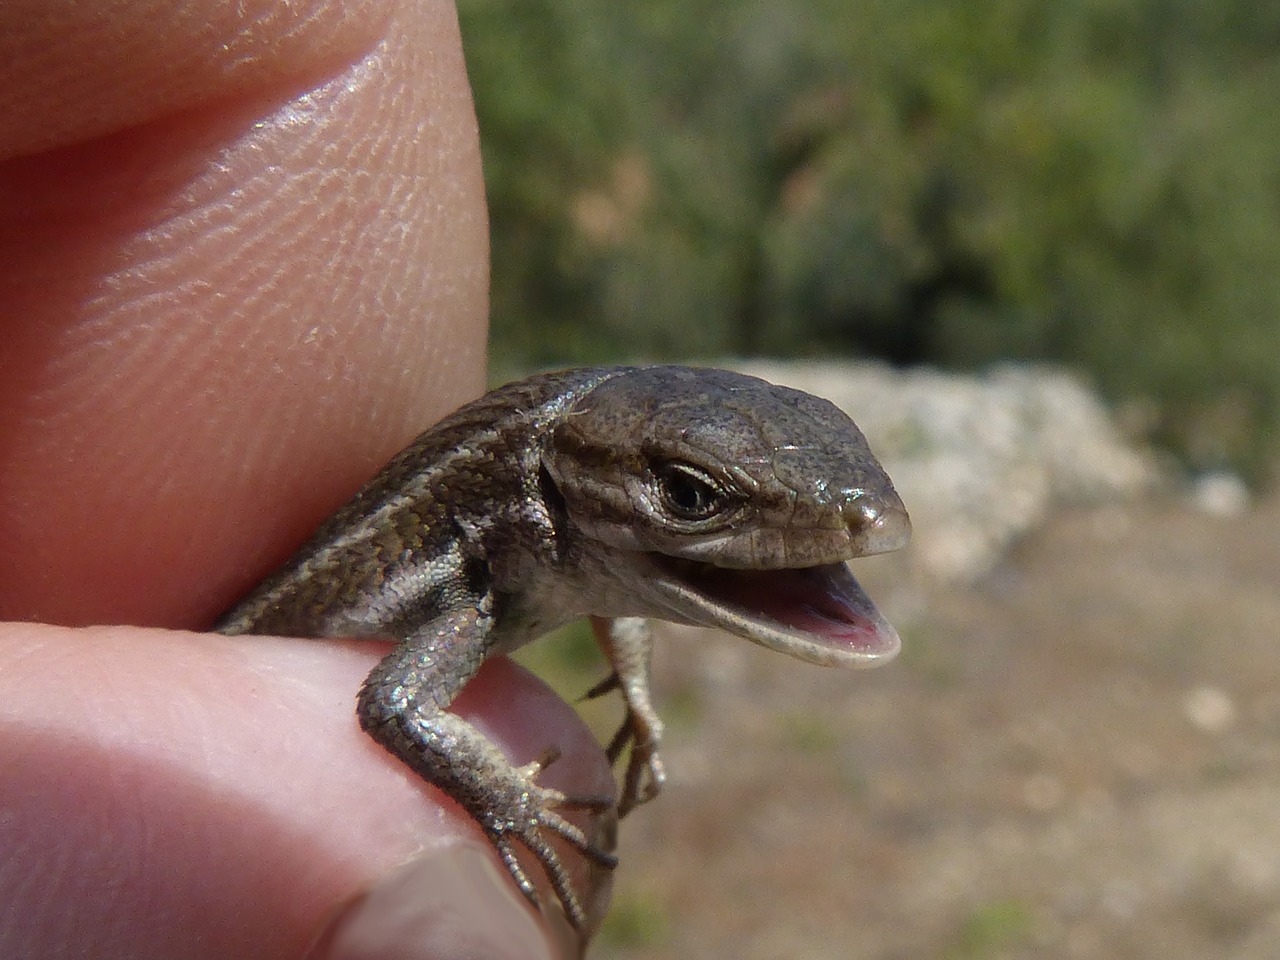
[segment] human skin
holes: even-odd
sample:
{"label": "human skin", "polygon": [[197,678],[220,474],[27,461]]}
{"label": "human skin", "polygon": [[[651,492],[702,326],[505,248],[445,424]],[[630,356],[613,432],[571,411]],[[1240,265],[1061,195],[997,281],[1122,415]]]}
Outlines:
{"label": "human skin", "polygon": [[[477,827],[364,736],[354,718],[355,691],[386,645],[198,634],[410,438],[483,387],[488,234],[475,123],[452,5],[431,1],[166,0],[24,0],[0,6],[0,613],[0,784],[0,955],[30,957],[300,957],[335,915],[414,857],[444,851],[489,861]],[[522,763],[555,742],[566,754],[543,781],[579,793],[612,789],[605,760],[569,708],[513,665],[489,664],[456,705]],[[507,916],[523,938],[544,929],[497,871],[474,899],[480,916]],[[454,951],[443,913],[459,916],[444,894],[410,899],[419,929],[440,928],[422,957]],[[527,940],[520,957],[552,949]]]}

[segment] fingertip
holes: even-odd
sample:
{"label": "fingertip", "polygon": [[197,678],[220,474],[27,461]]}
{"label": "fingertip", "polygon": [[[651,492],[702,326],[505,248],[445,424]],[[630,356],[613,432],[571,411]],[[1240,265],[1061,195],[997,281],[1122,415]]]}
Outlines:
{"label": "fingertip", "polygon": [[530,909],[488,849],[468,842],[439,847],[381,878],[365,892],[346,904],[326,927],[306,955],[307,960],[438,960],[449,957],[473,956],[494,960],[549,960],[578,955],[565,952],[555,931]]}

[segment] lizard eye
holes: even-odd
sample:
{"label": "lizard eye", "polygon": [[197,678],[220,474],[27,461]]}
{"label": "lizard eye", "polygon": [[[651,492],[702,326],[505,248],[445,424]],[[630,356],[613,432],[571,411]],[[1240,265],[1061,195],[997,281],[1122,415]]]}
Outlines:
{"label": "lizard eye", "polygon": [[727,504],[726,493],[713,477],[705,471],[690,464],[677,462],[667,462],[654,467],[654,474],[663,506],[677,518],[688,521],[706,520],[721,512]]}

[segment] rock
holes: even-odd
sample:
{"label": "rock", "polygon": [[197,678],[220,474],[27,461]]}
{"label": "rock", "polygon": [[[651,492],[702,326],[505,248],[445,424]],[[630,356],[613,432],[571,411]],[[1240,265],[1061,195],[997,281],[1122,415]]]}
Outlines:
{"label": "rock", "polygon": [[1203,732],[1212,734],[1225,732],[1235,724],[1236,710],[1233,700],[1224,690],[1210,686],[1199,686],[1188,692],[1183,701],[1184,713],[1190,723],[1197,729]]}
{"label": "rock", "polygon": [[1213,471],[1197,478],[1191,492],[1191,498],[1194,505],[1203,512],[1211,516],[1224,517],[1238,516],[1246,511],[1250,504],[1250,493],[1248,487],[1238,475],[1225,471]]}

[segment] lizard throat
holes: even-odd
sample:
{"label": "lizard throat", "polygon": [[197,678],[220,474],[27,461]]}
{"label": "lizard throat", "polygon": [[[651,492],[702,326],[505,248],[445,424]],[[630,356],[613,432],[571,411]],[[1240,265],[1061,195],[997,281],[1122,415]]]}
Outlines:
{"label": "lizard throat", "polygon": [[694,623],[722,628],[768,647],[808,661],[826,665],[869,666],[891,659],[901,647],[897,631],[886,621],[844,563],[834,563],[804,568],[757,570],[732,569],[701,562],[656,555],[657,566],[665,573],[655,583],[669,604]]}

